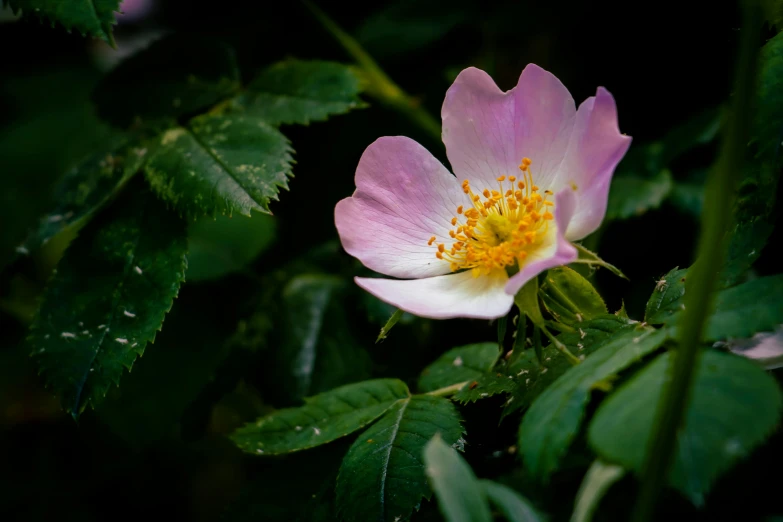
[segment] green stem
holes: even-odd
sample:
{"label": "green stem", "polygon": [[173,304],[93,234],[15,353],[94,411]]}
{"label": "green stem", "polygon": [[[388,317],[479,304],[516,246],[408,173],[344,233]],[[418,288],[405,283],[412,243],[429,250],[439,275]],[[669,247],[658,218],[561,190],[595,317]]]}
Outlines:
{"label": "green stem", "polygon": [[460,383],[459,383],[438,389],[428,392],[424,395],[440,396],[441,397],[452,395],[456,393],[462,389],[466,385],[471,381],[465,381]]}
{"label": "green stem", "polygon": [[556,338],[545,326],[541,325],[540,328],[543,333],[549,338],[551,342],[573,365],[577,365],[581,363],[580,359],[572,354],[565,345],[556,339]]}
{"label": "green stem", "polygon": [[724,235],[730,224],[730,214],[727,210],[732,208],[736,175],[741,169],[748,133],[749,115],[756,76],[756,45],[761,22],[760,9],[755,0],[744,2],[743,18],[744,22],[735,72],[735,86],[732,107],[726,122],[721,153],[707,183],[701,235],[697,252],[697,259],[689,273],[689,284],[685,299],[684,315],[679,327],[679,347],[673,354],[669,369],[671,380],[664,389],[643,467],[641,488],[632,519],[636,522],[648,522],[652,520],[660,492],[667,479],[677,443],[677,434],[685,416],[699,355],[700,340],[711,306],[718,273],[725,257]]}
{"label": "green stem", "polygon": [[404,311],[398,308],[392,315],[387,322],[382,328],[376,340],[376,344],[383,340],[387,337],[389,332],[396,323],[397,323],[404,313]]}
{"label": "green stem", "polygon": [[396,84],[390,78],[352,36],[347,33],[313,3],[307,0],[302,0],[305,5],[324,28],[330,33],[361,68],[364,75],[369,84],[367,92],[388,106],[402,113],[438,141],[441,141],[441,124],[434,118],[413,98],[406,93]]}

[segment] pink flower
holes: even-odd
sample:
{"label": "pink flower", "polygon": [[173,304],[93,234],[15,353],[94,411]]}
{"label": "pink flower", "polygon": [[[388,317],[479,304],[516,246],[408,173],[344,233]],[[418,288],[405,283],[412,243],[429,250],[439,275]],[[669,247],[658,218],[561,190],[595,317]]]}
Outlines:
{"label": "pink flower", "polygon": [[462,71],[448,91],[442,108],[443,136],[447,154],[456,177],[418,143],[406,137],[382,137],[370,145],[362,155],[355,176],[356,192],[336,205],[335,222],[344,249],[370,269],[398,279],[356,278],[357,284],[380,299],[414,315],[431,318],[495,318],[508,314],[518,289],[542,271],[574,261],[578,254],[572,243],[596,230],[605,216],[610,180],[632,139],[619,132],[615,102],[610,93],[602,87],[576,109],[572,96],[555,76],[532,63],[524,69],[516,87],[504,94],[486,73],[473,67]]}

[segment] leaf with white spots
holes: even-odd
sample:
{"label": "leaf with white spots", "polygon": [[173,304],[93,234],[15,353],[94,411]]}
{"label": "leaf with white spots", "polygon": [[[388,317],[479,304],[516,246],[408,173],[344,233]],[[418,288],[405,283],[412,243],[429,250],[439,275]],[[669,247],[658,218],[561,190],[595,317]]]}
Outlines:
{"label": "leaf with white spots", "polygon": [[113,147],[93,154],[69,171],[62,179],[57,189],[57,208],[41,218],[38,225],[17,250],[21,253],[32,252],[47,242],[54,236],[72,225],[79,226],[89,219],[113,197],[141,167],[145,159],[146,149],[140,146],[134,146],[123,138],[117,138]]}
{"label": "leaf with white spots", "polygon": [[402,381],[394,379],[377,379],[343,386],[306,399],[304,406],[279,410],[248,424],[234,432],[231,438],[240,449],[249,453],[260,455],[270,455],[290,453],[318,446],[348,435],[372,422],[397,403],[411,397],[407,387]]}
{"label": "leaf with white spots", "polygon": [[647,303],[645,311],[644,320],[650,324],[660,324],[668,322],[671,316],[681,310],[684,305],[685,283],[688,269],[679,269],[676,267],[656,281],[653,292]]}
{"label": "leaf with white spots", "polygon": [[430,498],[431,490],[428,484],[422,457],[425,445],[437,432],[448,445],[462,444],[463,429],[460,422],[460,416],[453,404],[445,398],[422,395],[400,401],[379,420],[357,438],[343,460],[337,480],[336,492],[338,510],[347,522],[373,520],[389,522],[408,519],[414,510],[419,508],[422,498]]}
{"label": "leaf with white spots", "polygon": [[455,348],[448,351],[424,369],[419,377],[418,388],[420,392],[427,392],[464,382],[477,379],[493,368],[500,355],[497,343],[478,343]]}
{"label": "leaf with white spots", "polygon": [[519,429],[519,450],[531,475],[547,480],[551,473],[557,469],[561,459],[570,446],[580,427],[592,390],[597,389],[606,391],[611,389],[613,381],[618,373],[660,347],[666,339],[666,332],[636,325],[628,325],[620,329],[597,346],[594,352],[581,363],[569,369],[536,398],[523,418]]}
{"label": "leaf with white spots", "polygon": [[359,80],[350,67],[342,64],[324,61],[304,61],[292,59],[274,64],[262,71],[250,82],[245,93],[235,99],[235,104],[243,108],[249,113],[273,125],[281,124],[308,124],[312,121],[323,121],[332,115],[343,114],[353,109],[366,106],[358,97],[361,88]]}
{"label": "leaf with white spots", "polygon": [[133,183],[115,204],[87,226],[67,250],[45,292],[43,302],[32,325],[28,341],[38,365],[48,384],[60,397],[67,412],[76,417],[90,404],[94,405],[102,400],[111,384],[118,384],[124,369],[130,369],[137,357],[142,355],[148,342],[152,342],[176,296],[185,274],[187,241],[185,223],[171,212],[141,183]]}
{"label": "leaf with white spots", "polygon": [[269,202],[276,199],[280,188],[288,189],[287,181],[292,169],[292,150],[286,137],[276,129],[256,118],[239,114],[212,115],[206,114],[193,119],[187,127],[172,128],[162,134],[159,145],[149,159],[145,169],[148,181],[161,198],[174,205],[180,213],[194,218],[203,215],[232,214],[236,212],[250,217],[252,211],[269,213]]}
{"label": "leaf with white spots", "polygon": [[[669,483],[698,505],[703,504],[704,497],[718,477],[747,455],[770,435],[779,423],[783,397],[775,379],[751,361],[735,355],[707,350],[700,357],[695,375],[695,380],[683,427],[678,432],[675,460],[669,475]],[[662,392],[668,379],[671,352],[667,352],[640,371],[601,404],[589,428],[588,437],[591,447],[604,459],[640,473],[643,465]]]}

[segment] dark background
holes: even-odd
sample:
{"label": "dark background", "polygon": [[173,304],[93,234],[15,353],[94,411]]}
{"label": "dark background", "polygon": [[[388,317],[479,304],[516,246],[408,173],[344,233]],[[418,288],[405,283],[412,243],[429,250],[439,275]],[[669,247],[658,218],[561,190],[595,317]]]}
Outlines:
{"label": "dark background", "polygon": [[[312,485],[329,476],[347,446],[344,442],[285,459],[259,461],[241,456],[224,435],[271,406],[284,405],[261,350],[239,348],[231,351],[210,379],[169,412],[166,397],[176,394],[163,377],[141,382],[138,402],[131,386],[115,403],[119,413],[86,411],[78,424],[64,415],[39,381],[21,346],[27,317],[56,257],[56,251],[10,267],[0,279],[0,446],[0,520],[121,520],[156,515],[194,520],[215,520],[243,492],[256,500],[254,520],[293,519],[273,506],[305,502]],[[444,93],[458,72],[469,65],[487,70],[503,90],[513,87],[523,67],[531,61],[556,74],[579,102],[605,85],[617,100],[621,130],[634,138],[633,150],[660,139],[674,126],[721,105],[729,98],[740,11],[730,2],[480,2],[438,1],[364,3],[318,2],[319,6],[362,43],[391,78],[438,119]],[[0,49],[4,49],[0,98],[0,261],[5,261],[39,214],[51,206],[53,181],[99,141],[102,131],[89,102],[89,93],[114,53],[126,54],[153,31],[179,32],[223,40],[235,48],[245,81],[265,65],[289,56],[350,62],[350,58],[298,3],[161,1],[145,17],[116,26],[117,50],[32,20],[0,24]],[[248,317],[266,288],[263,278],[325,242],[334,251],[320,268],[347,276],[358,272],[358,264],[334,245],[333,204],[353,191],[353,171],[364,148],[379,136],[404,134],[416,138],[445,162],[443,146],[400,115],[369,99],[371,107],[321,123],[284,129],[298,153],[291,189],[271,208],[279,220],[278,244],[250,267],[263,283],[239,274],[214,283],[185,285],[157,341],[137,365],[177,369],[179,364],[153,352],[185,353],[200,361],[226,346],[241,319]],[[600,270],[595,280],[612,312],[624,301],[631,316],[639,319],[656,279],[673,267],[690,265],[697,231],[694,215],[666,202],[660,208],[637,218],[606,225],[596,246],[603,258],[621,268],[631,279],[630,284]],[[450,346],[493,339],[494,327],[478,321],[407,321],[382,345],[372,345],[387,309],[372,305],[357,292],[349,291],[343,303],[355,335],[371,354],[374,375],[393,375],[413,382],[421,368]],[[527,483],[514,457],[494,453],[514,443],[516,419],[497,427],[497,406],[487,402],[464,409],[470,446],[467,455],[478,475],[511,481],[558,519],[568,518],[574,493],[591,458],[585,447],[572,451],[572,471],[565,470],[546,488]],[[661,509],[697,520],[754,520],[782,511],[772,473],[780,461],[779,436],[721,481],[700,512],[672,493]],[[714,144],[690,152],[670,166],[675,179],[688,179],[714,159]],[[616,487],[601,506],[621,520],[635,491],[630,478]],[[761,274],[779,270],[779,263],[767,251],[756,267]],[[425,505],[420,520],[438,519],[431,505]]]}

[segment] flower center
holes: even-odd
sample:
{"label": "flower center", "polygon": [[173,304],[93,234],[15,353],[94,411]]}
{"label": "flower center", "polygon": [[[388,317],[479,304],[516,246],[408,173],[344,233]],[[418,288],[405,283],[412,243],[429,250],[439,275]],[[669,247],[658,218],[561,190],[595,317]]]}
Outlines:
{"label": "flower center", "polygon": [[[452,271],[472,269],[474,277],[514,265],[522,266],[529,254],[541,245],[547,233],[550,221],[554,216],[550,210],[555,204],[547,199],[553,193],[546,189],[543,197],[538,193],[539,189],[533,182],[530,158],[524,158],[519,167],[523,177],[503,176],[497,178],[499,191],[486,189],[480,194],[474,194],[467,179],[461,185],[472,204],[472,208],[464,209],[462,205],[456,209],[457,215],[450,221],[454,228],[448,233],[454,240],[449,248],[443,243],[437,244],[436,258],[449,262]],[[432,246],[436,239],[434,235],[427,243]]]}

